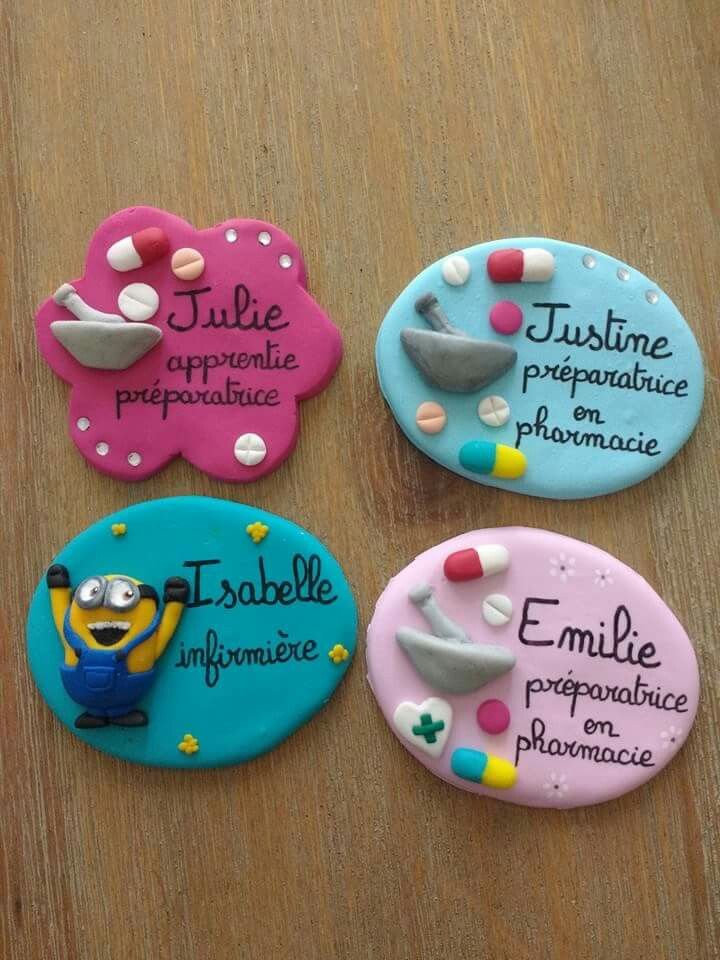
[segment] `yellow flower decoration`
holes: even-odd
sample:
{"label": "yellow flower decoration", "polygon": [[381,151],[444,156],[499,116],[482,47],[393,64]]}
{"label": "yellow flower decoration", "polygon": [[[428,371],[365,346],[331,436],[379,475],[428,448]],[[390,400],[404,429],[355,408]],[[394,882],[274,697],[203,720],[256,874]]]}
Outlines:
{"label": "yellow flower decoration", "polygon": [[338,665],[348,659],[349,655],[349,651],[341,644],[336,644],[328,653],[329,658],[333,661],[334,664]]}
{"label": "yellow flower decoration", "polygon": [[199,752],[199,743],[196,737],[188,733],[183,736],[182,740],[178,745],[178,749],[185,754],[189,756]]}
{"label": "yellow flower decoration", "polygon": [[263,540],[269,533],[269,527],[265,524],[259,521],[257,521],[246,526],[246,532],[251,538],[256,545]]}
{"label": "yellow flower decoration", "polygon": [[111,525],[111,531],[113,536],[117,537],[124,536],[127,531],[127,525],[124,523],[115,523]]}

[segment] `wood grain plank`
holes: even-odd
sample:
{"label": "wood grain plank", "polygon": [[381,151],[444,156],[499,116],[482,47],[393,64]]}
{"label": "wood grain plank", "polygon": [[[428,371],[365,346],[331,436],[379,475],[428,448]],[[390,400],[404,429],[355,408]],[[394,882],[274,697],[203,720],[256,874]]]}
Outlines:
{"label": "wood grain plank", "polygon": [[[134,0],[122,5],[79,0],[5,0],[0,35],[0,109],[3,117],[0,288],[6,312],[0,327],[3,573],[0,657],[2,831],[0,953],[9,960],[79,960],[303,957],[354,960],[633,958],[700,960],[720,956],[720,856],[716,839],[720,790],[718,608],[720,369],[717,322],[720,180],[717,90],[720,48],[716,0],[597,0],[470,0],[310,0],[304,1]],[[364,682],[361,658],[323,715],[272,754],[243,768],[184,775],[128,766],[95,754],[58,726],[34,690],[24,659],[23,623],[30,594],[51,554],[93,520],[130,502],[189,492],[249,500],[310,527],[347,566],[364,625],[386,580],[425,547],[474,526],[517,524],[553,528],[609,549],[642,573],[675,610],[698,646],[705,687],[696,729],[679,758],[645,789],[598,808],[566,812],[523,810],[461,793],[427,775],[390,735]],[[429,261],[476,240],[534,233],[588,243],[635,264],[670,292],[698,335],[707,363],[707,403],[697,434],[667,469],[636,488],[600,500],[560,504],[474,487],[428,462],[404,440],[380,398],[373,367],[373,342],[381,317],[400,289]],[[311,290],[344,331],[347,358],[329,390],[303,405],[299,450],[276,474],[246,489],[216,483],[178,461],[153,479],[129,487],[96,474],[78,457],[64,431],[67,389],[39,359],[31,332],[34,307],[62,278],[78,274],[91,230],[110,212],[136,202],[157,203],[205,227],[231,215],[266,217],[295,235],[307,256]]]}

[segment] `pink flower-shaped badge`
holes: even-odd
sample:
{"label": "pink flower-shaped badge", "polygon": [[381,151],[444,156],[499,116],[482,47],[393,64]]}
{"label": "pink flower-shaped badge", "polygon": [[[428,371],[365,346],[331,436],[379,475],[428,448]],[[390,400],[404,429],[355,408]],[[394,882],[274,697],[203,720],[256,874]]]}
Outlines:
{"label": "pink flower-shaped badge", "polygon": [[231,220],[202,231],[176,216],[152,207],[133,207],[104,220],[92,238],[82,279],[63,284],[37,311],[36,326],[39,349],[54,371],[71,385],[70,433],[85,458],[103,472],[128,481],[147,478],[179,454],[208,474],[226,481],[250,482],[272,471],[292,452],[299,432],[298,401],[316,394],[327,385],[341,360],[341,334],[306,290],[304,261],[296,244],[277,227],[257,220]]}

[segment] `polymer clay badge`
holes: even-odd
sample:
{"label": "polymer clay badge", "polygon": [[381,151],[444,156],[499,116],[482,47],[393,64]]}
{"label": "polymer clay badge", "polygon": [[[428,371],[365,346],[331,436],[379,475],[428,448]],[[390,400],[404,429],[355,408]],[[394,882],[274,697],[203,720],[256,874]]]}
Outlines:
{"label": "polymer clay badge", "polygon": [[610,493],[643,480],[666,464],[691,435],[703,404],[704,374],[700,353],[692,331],[667,295],[638,271],[598,251],[553,239],[509,239],[480,244],[431,265],[410,283],[388,311],[377,337],[376,358],[381,389],[401,429],[418,448],[438,463],[473,481],[537,496],[570,500]]}
{"label": "polymer clay badge", "polygon": [[340,565],[315,537],[288,521],[250,506],[203,497],[180,497],[138,504],[100,521],[71,541],[47,568],[30,606],[27,632],[30,667],[40,691],[61,722],[92,746],[127,760],[154,765],[190,768],[240,763],[272,749],[323,708],[348,669],[355,647],[356,609]]}
{"label": "polymer clay badge", "polygon": [[342,348],[339,332],[307,291],[304,261],[296,244],[276,226],[256,220],[231,220],[202,231],[176,216],[150,207],[134,207],[115,214],[101,224],[90,242],[83,278],[62,284],[37,312],[36,327],[40,351],[55,372],[72,386],[69,423],[71,436],[83,455],[99,470],[124,480],[145,479],[180,454],[207,473],[224,481],[249,482],[272,472],[291,454],[298,435],[298,402],[319,392],[328,384],[340,361]]}
{"label": "polymer clay badge", "polygon": [[427,550],[394,577],[378,601],[367,635],[368,680],[387,722],[406,748],[434,774],[464,790],[530,806],[567,808],[604,802],[636,788],[660,772],[682,746],[694,721],[699,695],[698,667],[693,647],[678,620],[644,579],[620,561],[594,546],[554,533],[524,528],[497,528],[467,533]]}

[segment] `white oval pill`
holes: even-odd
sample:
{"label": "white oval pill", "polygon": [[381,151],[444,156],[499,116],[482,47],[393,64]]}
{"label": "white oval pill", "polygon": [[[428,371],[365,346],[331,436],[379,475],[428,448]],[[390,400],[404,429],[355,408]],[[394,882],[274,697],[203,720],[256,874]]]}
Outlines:
{"label": "white oval pill", "polygon": [[447,258],[442,265],[442,275],[445,282],[453,286],[459,286],[465,284],[469,278],[471,273],[471,268],[468,261],[465,257],[457,255]]}
{"label": "white oval pill", "polygon": [[238,437],[234,446],[234,456],[241,463],[248,466],[255,466],[262,462],[265,458],[267,451],[266,445],[263,439],[258,434],[252,433],[247,433]]}
{"label": "white oval pill", "polygon": [[135,322],[147,321],[157,313],[159,305],[159,295],[153,287],[144,283],[133,283],[123,288],[118,297],[118,307],[123,315],[129,320]]}
{"label": "white oval pill", "polygon": [[492,395],[482,399],[478,406],[478,415],[481,421],[487,425],[493,427],[499,427],[507,423],[510,417],[510,407],[503,397],[496,395]]}
{"label": "white oval pill", "polygon": [[511,619],[513,610],[512,601],[506,595],[500,594],[492,594],[483,599],[482,610],[483,617],[489,625],[497,627],[506,625]]}

